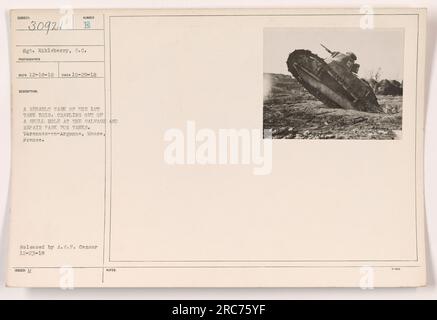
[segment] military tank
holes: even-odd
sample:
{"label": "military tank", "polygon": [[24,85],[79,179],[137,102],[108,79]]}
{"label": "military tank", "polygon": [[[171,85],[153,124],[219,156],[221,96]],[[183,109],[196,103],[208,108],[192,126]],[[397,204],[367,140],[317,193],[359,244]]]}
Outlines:
{"label": "military tank", "polygon": [[368,112],[384,112],[378,102],[373,90],[365,80],[360,79],[357,75],[359,68],[359,64],[355,63],[357,59],[356,55],[350,52],[344,53],[333,51],[321,44],[321,46],[331,55],[327,58],[323,59],[308,50],[299,49],[292,52],[289,56],[287,62],[288,69],[298,82],[302,84],[309,92],[326,105],[330,107],[356,110]]}

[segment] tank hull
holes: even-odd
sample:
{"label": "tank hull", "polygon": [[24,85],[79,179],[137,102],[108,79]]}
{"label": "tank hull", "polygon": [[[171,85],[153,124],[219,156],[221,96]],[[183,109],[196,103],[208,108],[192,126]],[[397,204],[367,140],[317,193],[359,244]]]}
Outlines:
{"label": "tank hull", "polygon": [[383,112],[372,89],[368,83],[360,79],[341,64],[333,60],[328,64],[321,58],[307,50],[295,50],[289,56],[287,62],[288,69],[297,80],[313,95],[328,106],[333,107],[363,111],[368,112]]}

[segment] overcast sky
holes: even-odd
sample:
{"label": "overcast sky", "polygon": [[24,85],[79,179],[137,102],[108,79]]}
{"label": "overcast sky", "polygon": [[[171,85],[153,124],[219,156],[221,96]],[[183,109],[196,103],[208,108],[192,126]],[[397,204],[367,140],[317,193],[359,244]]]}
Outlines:
{"label": "overcast sky", "polygon": [[375,72],[380,68],[381,79],[390,79],[403,80],[403,59],[404,37],[402,29],[391,29],[363,30],[353,28],[349,29],[291,28],[266,28],[264,31],[264,73],[275,73],[290,74],[287,69],[286,63],[289,53],[296,49],[306,49],[311,51],[320,57],[325,59],[329,54],[320,46],[320,42],[333,51],[345,52],[349,51],[354,52],[357,56],[357,63],[360,64],[359,77],[368,78],[371,72]]}

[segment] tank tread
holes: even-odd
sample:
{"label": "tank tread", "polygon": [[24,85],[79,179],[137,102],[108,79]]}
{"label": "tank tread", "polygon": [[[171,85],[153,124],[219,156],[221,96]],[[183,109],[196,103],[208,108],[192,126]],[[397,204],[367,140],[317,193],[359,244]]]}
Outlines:
{"label": "tank tread", "polygon": [[322,59],[308,50],[296,50],[290,54],[287,61],[287,65],[288,69],[292,74],[307,91],[314,96],[320,101],[329,107],[337,107],[335,108],[341,107],[333,101],[323,95],[317,90],[311,86],[310,86],[304,81],[303,81],[301,77],[295,68],[297,68],[293,64],[294,56],[298,54],[304,54],[313,58],[318,61],[323,65],[326,64]]}

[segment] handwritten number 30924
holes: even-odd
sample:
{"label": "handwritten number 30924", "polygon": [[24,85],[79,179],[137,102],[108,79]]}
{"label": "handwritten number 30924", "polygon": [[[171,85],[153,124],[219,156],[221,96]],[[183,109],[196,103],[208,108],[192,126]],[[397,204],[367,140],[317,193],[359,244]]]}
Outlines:
{"label": "handwritten number 30924", "polygon": [[59,23],[54,21],[31,21],[28,26],[28,30],[33,31],[46,31],[47,35],[50,31],[63,29],[62,28],[62,22]]}

